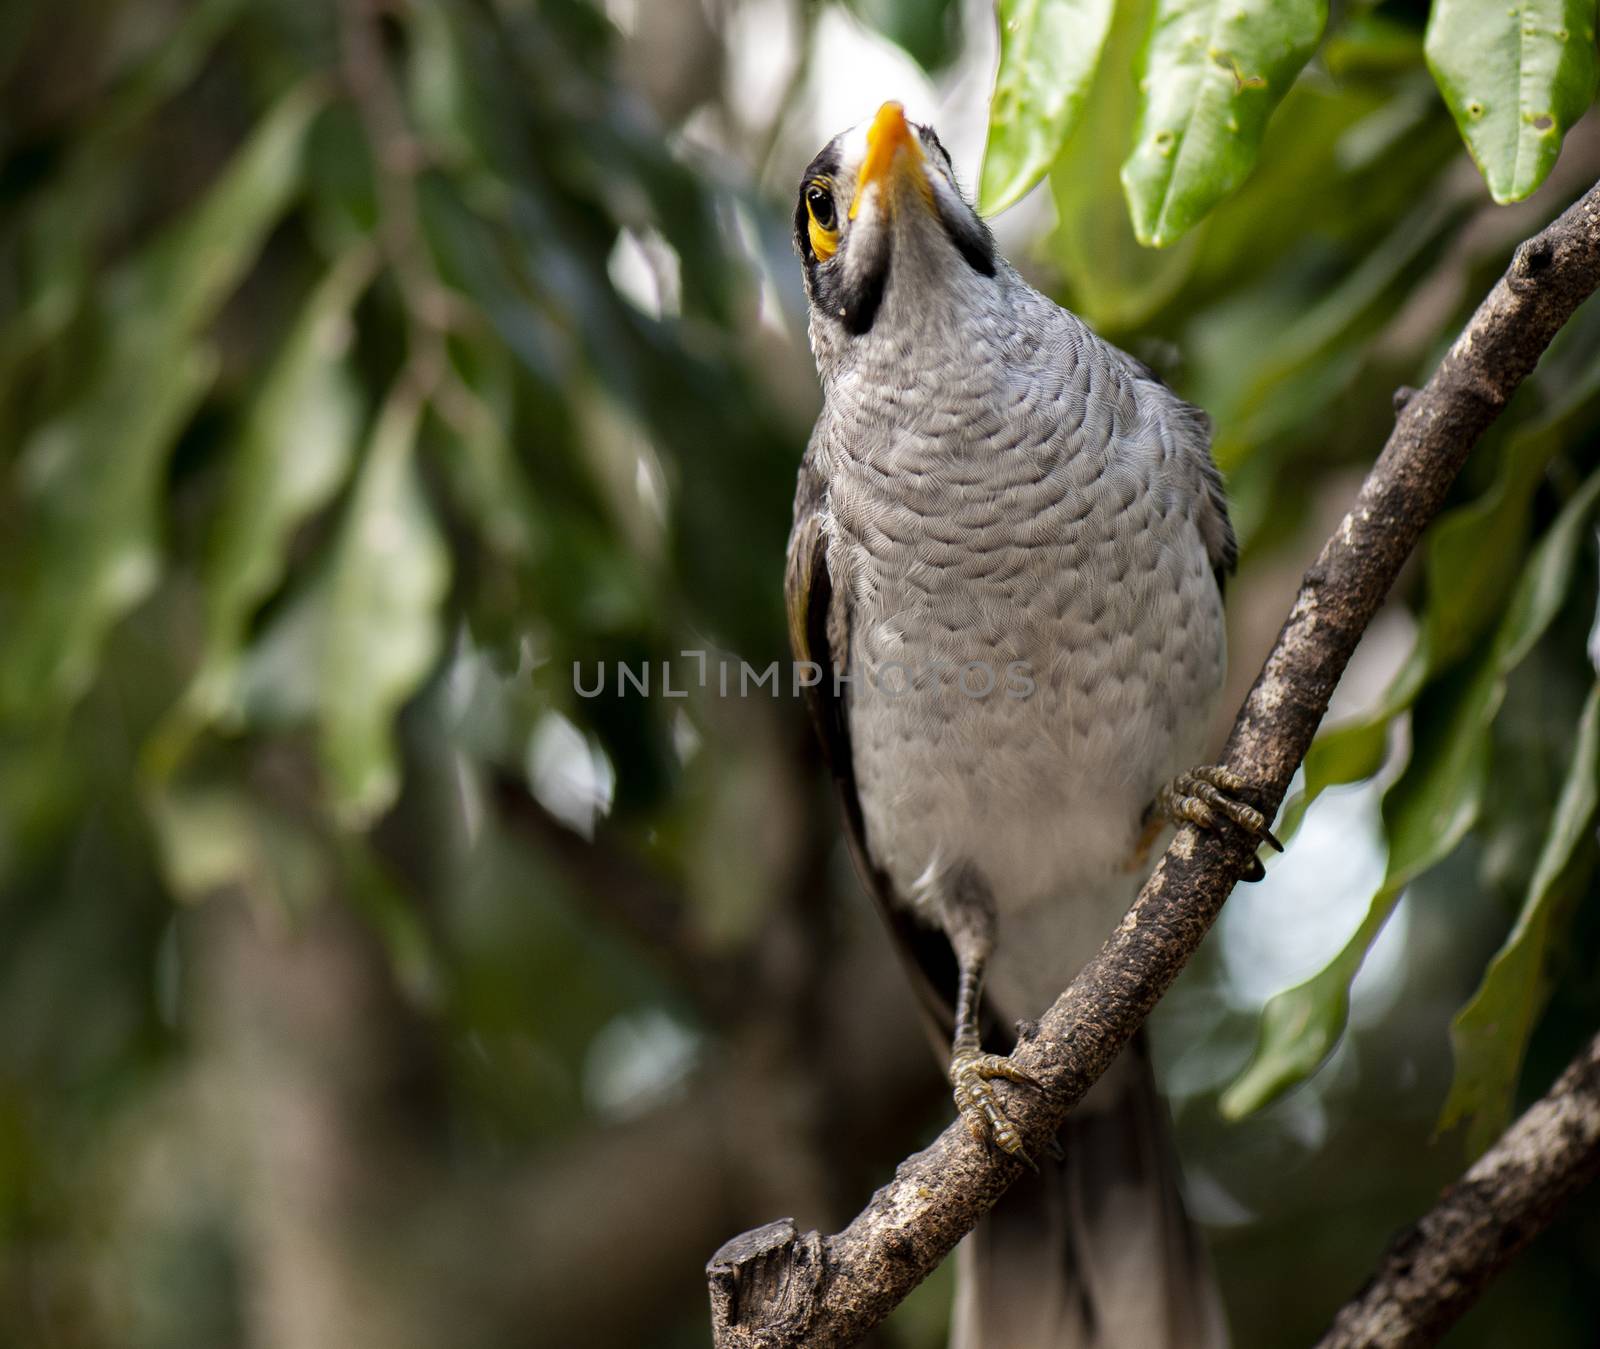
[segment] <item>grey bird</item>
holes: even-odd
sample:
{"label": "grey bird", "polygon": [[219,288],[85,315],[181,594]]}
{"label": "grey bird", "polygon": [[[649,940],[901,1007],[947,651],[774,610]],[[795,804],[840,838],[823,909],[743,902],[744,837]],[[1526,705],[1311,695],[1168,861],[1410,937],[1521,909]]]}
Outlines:
{"label": "grey bird", "polygon": [[[1028,1081],[1008,1062],[999,1029],[1041,1015],[1110,934],[1137,893],[1147,855],[1166,822],[1239,829],[1277,845],[1239,780],[1217,768],[1195,767],[1224,674],[1223,580],[1237,553],[1205,415],[1173,394],[1152,372],[1022,281],[962,193],[938,136],[887,102],[872,121],[835,137],[805,170],[794,218],[824,404],[801,465],[785,584],[796,659],[812,663],[811,707],[839,788],[856,867],[892,927],[943,1046],[957,1109],[975,1135],[1010,1153],[1023,1151],[995,1081]],[[1072,1115],[1037,1177],[1024,1177],[960,1248],[953,1342],[962,1349],[1209,1348],[1227,1342],[1222,1312],[1204,1250],[1184,1211],[1166,1117],[1141,1043],[1125,1054]]]}

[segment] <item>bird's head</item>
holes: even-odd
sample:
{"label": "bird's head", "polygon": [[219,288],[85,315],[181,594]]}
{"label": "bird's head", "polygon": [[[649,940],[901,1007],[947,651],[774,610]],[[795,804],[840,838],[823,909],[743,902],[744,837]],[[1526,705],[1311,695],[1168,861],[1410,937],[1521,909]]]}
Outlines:
{"label": "bird's head", "polygon": [[869,340],[886,314],[893,324],[940,307],[942,301],[965,307],[984,301],[997,285],[998,260],[991,234],[956,185],[952,163],[932,128],[908,121],[899,102],[885,102],[872,120],[837,135],[810,163],[801,182],[795,214],[795,242],[803,262],[813,341],[820,362],[844,355],[852,345]]}

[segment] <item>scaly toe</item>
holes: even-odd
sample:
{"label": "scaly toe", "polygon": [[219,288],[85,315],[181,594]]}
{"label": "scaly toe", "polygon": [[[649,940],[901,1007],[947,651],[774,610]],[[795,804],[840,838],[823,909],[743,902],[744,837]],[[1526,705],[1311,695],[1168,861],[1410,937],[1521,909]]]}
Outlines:
{"label": "scaly toe", "polygon": [[1182,795],[1172,800],[1170,813],[1178,820],[1194,824],[1200,828],[1215,832],[1219,826],[1218,819],[1207,802],[1197,795]]}
{"label": "scaly toe", "polygon": [[1013,1065],[1007,1057],[970,1050],[958,1050],[952,1057],[949,1075],[958,1112],[977,1142],[988,1141],[1000,1150],[1023,1161],[1036,1170],[1036,1165],[1026,1151],[1020,1134],[997,1100],[991,1083],[995,1080],[1004,1080],[1037,1088],[1041,1084],[1031,1075]]}
{"label": "scaly toe", "polygon": [[1236,797],[1249,786],[1240,775],[1216,765],[1205,765],[1181,774],[1165,790],[1158,802],[1170,819],[1185,821],[1206,829],[1216,830],[1225,817],[1252,838],[1266,843],[1277,851],[1283,851],[1282,844],[1271,831],[1263,813]]}

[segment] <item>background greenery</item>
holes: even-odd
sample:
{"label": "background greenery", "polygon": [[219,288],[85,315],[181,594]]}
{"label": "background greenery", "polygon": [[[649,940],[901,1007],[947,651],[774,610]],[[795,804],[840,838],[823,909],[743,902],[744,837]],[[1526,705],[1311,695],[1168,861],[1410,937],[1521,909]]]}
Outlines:
{"label": "background greenery", "polygon": [[[1471,27],[1495,6],[1409,4],[1181,6],[1162,0],[980,1],[584,0],[12,1],[0,23],[0,1343],[28,1346],[703,1344],[703,1261],[725,1236],[781,1214],[836,1225],[950,1110],[883,938],[850,878],[803,713],[790,695],[720,696],[717,671],[783,655],[779,578],[794,471],[816,402],[788,224],[797,174],[821,141],[895,95],[938,124],[987,202],[1023,199],[997,222],[1006,251],[1037,280],[1211,411],[1245,552],[1231,595],[1234,709],[1310,559],[1388,431],[1394,387],[1420,381],[1519,241],[1600,176],[1592,4],[1525,0],[1522,26]],[[1243,890],[1160,1018],[1157,1047],[1242,1346],[1306,1343],[1360,1281],[1392,1229],[1416,1214],[1600,1021],[1594,827],[1599,732],[1586,638],[1596,609],[1600,311],[1584,309],[1467,468],[1455,502],[1353,665],[1286,825],[1299,831],[1263,885]],[[1456,1345],[1592,1343],[1600,1227],[1590,1203],[1542,1240],[1456,1333]],[[883,1344],[937,1345],[949,1289],[943,1273],[894,1318]],[[650,665],[652,693],[577,694],[580,672]]]}

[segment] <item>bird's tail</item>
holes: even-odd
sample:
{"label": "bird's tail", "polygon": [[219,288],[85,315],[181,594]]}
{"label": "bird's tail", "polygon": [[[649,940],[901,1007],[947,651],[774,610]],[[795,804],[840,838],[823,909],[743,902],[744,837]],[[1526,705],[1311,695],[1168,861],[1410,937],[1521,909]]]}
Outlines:
{"label": "bird's tail", "polygon": [[951,1349],[1226,1349],[1227,1330],[1209,1259],[1183,1204],[1167,1112],[1156,1091],[1145,1046],[1136,1041],[1070,1116],[1060,1136],[1064,1157],[1041,1160],[1041,1174],[1018,1181],[959,1249]]}

